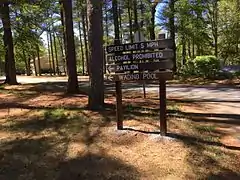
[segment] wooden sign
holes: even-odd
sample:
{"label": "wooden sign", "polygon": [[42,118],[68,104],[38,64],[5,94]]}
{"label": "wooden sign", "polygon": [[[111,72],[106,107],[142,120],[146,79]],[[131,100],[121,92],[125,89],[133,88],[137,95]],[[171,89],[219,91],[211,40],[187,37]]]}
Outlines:
{"label": "wooden sign", "polygon": [[159,49],[168,48],[172,48],[173,46],[173,41],[170,39],[163,39],[161,40],[149,41],[134,43],[125,44],[117,45],[111,45],[106,47],[107,54],[108,53],[114,53],[128,51],[148,50]]}
{"label": "wooden sign", "polygon": [[[122,92],[121,83],[128,81],[159,81],[160,117],[160,125],[161,135],[165,136],[167,133],[166,108],[166,80],[171,80],[173,77],[173,73],[171,70],[173,67],[173,63],[172,58],[174,58],[174,53],[173,49],[174,43],[172,39],[165,39],[165,34],[160,34],[163,39],[152,41],[138,42],[136,43],[120,44],[120,41],[115,41],[115,45],[111,45],[106,47],[106,52],[111,55],[107,55],[106,62],[107,62],[106,69],[109,74],[106,74],[107,79],[110,81],[114,81],[116,86],[116,110],[117,126],[118,130],[123,129],[122,96]],[[147,52],[144,50],[154,50],[151,52]],[[135,52],[140,51],[142,52]]]}
{"label": "wooden sign", "polygon": [[159,72],[150,72],[138,73],[116,74],[109,74],[107,75],[107,79],[110,81],[131,81],[150,80],[160,80],[158,79],[164,80],[168,80],[172,79],[173,75],[172,71],[161,71]]}
{"label": "wooden sign", "polygon": [[147,70],[152,71],[162,69],[171,69],[173,68],[173,64],[172,60],[163,60],[159,62],[153,62],[141,63],[137,63],[121,64],[117,64],[107,65],[107,71],[109,72],[113,72],[117,73],[125,71],[145,71]]}
{"label": "wooden sign", "polygon": [[165,50],[152,52],[132,53],[130,54],[112,55],[108,55],[107,57],[107,61],[109,62],[113,62],[130,61],[150,60],[159,59],[159,60],[164,59],[168,59],[173,58],[174,55],[173,50],[167,49],[169,50]]}

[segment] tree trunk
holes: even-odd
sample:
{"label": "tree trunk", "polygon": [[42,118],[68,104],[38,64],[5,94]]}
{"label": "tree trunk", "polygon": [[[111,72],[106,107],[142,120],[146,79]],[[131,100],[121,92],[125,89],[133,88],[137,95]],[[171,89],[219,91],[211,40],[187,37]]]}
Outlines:
{"label": "tree trunk", "polygon": [[38,71],[40,77],[41,75],[41,64],[40,60],[41,62],[40,57],[40,49],[38,44],[36,48],[37,48],[37,53],[38,63],[39,73]]}
{"label": "tree trunk", "polygon": [[37,71],[36,62],[36,58],[35,53],[33,53],[32,57],[33,59],[33,61],[34,73],[36,77],[38,75]]}
{"label": "tree trunk", "polygon": [[29,77],[32,73],[31,68],[31,58],[29,54],[28,53],[28,58],[27,63],[28,67],[26,68],[29,70],[26,70],[30,73],[28,75]]}
{"label": "tree trunk", "polygon": [[73,24],[72,9],[72,0],[67,0],[69,1],[62,1],[64,9],[65,20],[66,24],[66,31],[67,53],[66,57],[67,61],[68,77],[67,92],[71,94],[78,93],[79,90],[78,87],[77,71],[76,66],[76,56],[74,38]]}
{"label": "tree trunk", "polygon": [[64,46],[63,48],[64,45],[61,39],[61,37],[58,37],[57,35],[57,37],[61,51],[61,57],[63,69],[65,76],[67,74],[66,71],[66,65],[65,58],[64,55],[65,57],[64,52]]}
{"label": "tree trunk", "polygon": [[189,58],[192,58],[191,47],[191,42],[192,41],[188,40],[188,54]]}
{"label": "tree trunk", "polygon": [[192,56],[194,60],[195,57],[195,40],[193,36],[192,41]]}
{"label": "tree trunk", "polygon": [[48,53],[49,67],[49,72],[52,77],[52,69],[51,58],[50,45],[49,38],[49,34],[47,31],[47,41],[48,49]]}
{"label": "tree trunk", "polygon": [[122,28],[123,30],[122,26],[122,22],[121,9],[121,3],[120,5],[121,1],[119,1],[118,11],[119,15],[118,14],[119,20],[119,26],[121,31],[120,34],[120,39],[122,42],[123,38],[123,33]]}
{"label": "tree trunk", "polygon": [[105,24],[106,38],[106,43],[108,46],[109,36],[109,28],[108,25],[109,27],[108,20],[108,11],[107,13],[108,9],[107,10],[108,3],[106,2],[104,3],[105,17],[106,15],[105,20]]}
{"label": "tree trunk", "polygon": [[235,2],[237,3],[236,6],[236,12],[238,12],[237,15],[237,25],[236,30],[237,28],[236,39],[236,51],[238,58],[239,56],[239,49],[240,35],[240,1],[238,0]]}
{"label": "tree trunk", "polygon": [[[80,20],[78,22],[79,36],[80,42],[80,46],[82,61],[82,74],[84,77],[85,71],[84,55],[83,44],[82,39],[81,24]],[[78,17],[80,18],[80,14],[78,11]]]}
{"label": "tree trunk", "polygon": [[183,35],[182,40],[182,66],[184,66],[186,62],[186,42],[185,35]]}
{"label": "tree trunk", "polygon": [[133,43],[133,26],[132,19],[131,4],[131,0],[127,1],[129,2],[128,7],[128,12],[129,24],[130,38],[130,42]]}
{"label": "tree trunk", "polygon": [[156,7],[158,3],[154,3],[154,5],[152,5],[151,10],[151,19],[150,30],[149,34],[150,32],[150,38],[151,40],[155,40],[155,19]]}
{"label": "tree trunk", "polygon": [[137,9],[138,11],[137,6],[137,0],[133,0],[133,4],[134,18],[134,30],[135,34],[139,29],[138,17],[138,13]]}
{"label": "tree trunk", "polygon": [[28,62],[28,60],[26,56],[25,50],[23,48],[23,54],[25,66],[27,76],[30,76],[31,75],[30,70],[30,66]]}
{"label": "tree trunk", "polygon": [[215,49],[214,47],[215,56],[218,57],[218,0],[215,0],[214,5],[214,10],[213,8],[214,14],[214,34],[213,32],[214,37]]}
{"label": "tree trunk", "polygon": [[169,20],[170,33],[170,36],[173,42],[173,49],[174,53],[173,62],[174,66],[173,68],[173,72],[176,72],[177,70],[176,54],[176,50],[175,37],[175,25],[174,21],[175,9],[175,0],[170,0],[169,2],[170,12],[171,10]]}
{"label": "tree trunk", "polygon": [[96,0],[87,0],[88,8],[89,28],[88,26],[89,34],[89,46],[90,57],[89,62],[90,90],[89,99],[88,101],[90,109],[101,109],[104,105],[104,87],[103,66],[103,37],[102,16],[102,1]]}
{"label": "tree trunk", "polygon": [[12,85],[14,85],[18,84],[17,82],[16,75],[16,71],[14,55],[14,51],[12,33],[11,29],[10,16],[9,7],[8,3],[4,3],[6,4],[0,4],[0,14],[2,21],[4,33],[3,39],[4,43],[5,51],[5,72],[6,78],[5,83]]}
{"label": "tree trunk", "polygon": [[52,62],[53,74],[56,75],[56,70],[54,56],[53,43],[52,33],[50,31],[49,35],[50,39],[50,44],[51,52]]}
{"label": "tree trunk", "polygon": [[54,48],[55,52],[56,66],[56,70],[58,75],[60,75],[59,67],[58,54],[56,40],[55,34],[53,32],[53,36]]}
{"label": "tree trunk", "polygon": [[[67,49],[66,44],[66,31],[65,26],[64,15],[64,11],[63,7],[62,0],[59,0],[60,7],[60,11],[61,21],[62,27],[63,43],[64,47],[63,49],[62,47],[62,53],[63,63],[64,73],[67,74],[66,71],[66,53]],[[64,49],[64,51],[63,50]]]}
{"label": "tree trunk", "polygon": [[88,48],[87,37],[86,22],[85,13],[84,13],[85,11],[86,10],[82,11],[81,16],[82,16],[82,20],[83,34],[84,39],[85,53],[86,60],[87,70],[87,74],[89,74],[89,57]]}

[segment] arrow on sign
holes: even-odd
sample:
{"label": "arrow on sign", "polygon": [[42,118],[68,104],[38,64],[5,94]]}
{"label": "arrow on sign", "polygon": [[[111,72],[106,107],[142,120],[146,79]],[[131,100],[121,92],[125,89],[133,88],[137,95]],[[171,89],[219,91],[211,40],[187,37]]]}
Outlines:
{"label": "arrow on sign", "polygon": [[173,78],[173,74],[172,71],[162,71],[158,72],[151,72],[137,73],[117,74],[111,75],[107,75],[107,79],[111,81],[139,81],[143,80],[147,81],[156,80],[169,80]]}
{"label": "arrow on sign", "polygon": [[113,67],[112,65],[109,65],[105,68],[107,68],[108,73],[112,72],[114,68]]}
{"label": "arrow on sign", "polygon": [[107,65],[107,69],[109,73],[112,72],[116,72],[116,73],[120,72],[129,71],[144,71],[148,70],[152,71],[162,69],[172,69],[173,67],[173,61],[171,60],[161,60],[163,61],[155,62],[137,63],[121,64],[117,64]]}
{"label": "arrow on sign", "polygon": [[110,75],[107,75],[107,80],[112,81],[114,81],[114,76]]}

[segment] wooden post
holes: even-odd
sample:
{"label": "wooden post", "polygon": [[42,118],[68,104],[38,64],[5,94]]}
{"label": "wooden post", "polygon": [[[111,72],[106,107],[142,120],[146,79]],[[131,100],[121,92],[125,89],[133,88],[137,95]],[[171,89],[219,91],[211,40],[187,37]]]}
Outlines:
{"label": "wooden post", "polygon": [[144,99],[146,99],[146,83],[147,82],[143,81],[143,89]]}
{"label": "wooden post", "polygon": [[[160,107],[160,133],[162,136],[166,136],[167,130],[166,112],[166,105],[167,107],[166,102],[166,81],[164,80],[160,80],[159,83],[159,91]],[[158,38],[161,39],[165,39],[165,34],[159,34]]]}
{"label": "wooden post", "polygon": [[117,128],[118,130],[122,130],[123,128],[123,119],[122,104],[122,86],[121,88],[122,84],[121,81],[117,81],[115,82],[116,90],[116,110],[117,124]]}
{"label": "wooden post", "polygon": [[166,81],[164,80],[160,80],[159,83],[159,89],[160,105],[160,132],[162,136],[165,136],[167,132],[167,128],[166,115]]}

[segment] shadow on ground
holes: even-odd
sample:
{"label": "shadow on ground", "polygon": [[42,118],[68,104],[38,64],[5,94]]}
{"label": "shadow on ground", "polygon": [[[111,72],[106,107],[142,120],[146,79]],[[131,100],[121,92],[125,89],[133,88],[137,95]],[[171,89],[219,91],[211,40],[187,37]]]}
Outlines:
{"label": "shadow on ground", "polygon": [[[140,179],[140,174],[139,170],[123,161],[106,153],[107,149],[101,147],[97,147],[97,153],[93,151],[93,146],[100,137],[102,139],[101,128],[108,127],[112,122],[115,126],[115,108],[114,103],[106,103],[105,110],[92,112],[97,115],[101,115],[102,119],[95,122],[88,121],[96,115],[89,115],[83,112],[89,110],[84,106],[63,106],[60,110],[58,106],[48,106],[32,104],[24,104],[24,99],[30,99],[38,96],[44,92],[58,92],[62,93],[65,85],[58,82],[58,83],[50,83],[49,88],[46,88],[47,84],[36,84],[26,90],[36,92],[36,96],[29,95],[20,102],[10,102],[0,103],[0,109],[12,108],[27,109],[33,111],[43,111],[43,117],[35,116],[26,119],[17,117],[12,121],[8,119],[8,125],[1,124],[0,130],[7,131],[13,133],[23,133],[23,135],[14,139],[8,139],[1,142],[0,147],[0,179],[6,180],[11,179],[44,179],[48,180],[57,179],[123,179]],[[240,115],[222,114],[196,113],[186,113],[173,106],[181,102],[171,101],[168,105],[174,108],[168,110],[169,126],[172,132],[168,133],[168,136],[178,140],[184,144],[189,150],[186,160],[194,175],[203,179],[240,179],[239,168],[239,162],[236,155],[231,150],[239,152],[240,148],[233,146],[227,146],[218,141],[218,137],[222,135],[221,132],[215,130],[208,126],[197,126],[196,123],[217,123],[225,126],[230,125],[239,125]],[[155,124],[155,128],[158,129],[159,114],[158,102],[144,101],[138,102],[136,101],[132,102],[128,101],[124,105],[124,119],[134,119],[143,124]],[[78,150],[82,148],[85,150],[80,151],[72,157],[68,157],[69,149],[69,145],[75,141],[80,141],[84,147],[77,147]],[[156,131],[146,131],[139,129],[127,128],[127,130],[147,134],[154,134],[159,133]],[[81,112],[81,116],[73,116],[69,114],[65,114],[65,110]],[[185,179],[192,179],[193,175],[189,174]],[[24,93],[26,89],[15,90]],[[128,143],[135,142],[133,137]],[[59,98],[66,95],[60,93]],[[180,119],[185,119],[188,121],[180,121]],[[77,140],[73,139],[78,135]],[[90,130],[94,127],[94,131]],[[175,132],[176,128],[179,132]],[[226,166],[225,162],[229,163]]]}
{"label": "shadow on ground", "polygon": [[108,179],[138,179],[138,173],[136,169],[126,164],[119,159],[107,155],[101,154],[86,153],[74,158],[70,159],[65,159],[65,153],[67,146],[64,144],[60,146],[60,142],[53,138],[43,138],[37,139],[33,138],[31,139],[27,139],[15,140],[5,143],[1,143],[0,158],[0,179],[4,180],[15,179],[24,180],[28,179],[51,180],[64,180],[69,179],[74,180],[87,179],[91,180]]}
{"label": "shadow on ground", "polygon": [[[29,179],[60,180],[71,179],[75,180],[86,179],[92,180],[105,179],[139,179],[139,173],[136,168],[115,157],[108,155],[106,150],[100,146],[97,146],[96,143],[102,136],[101,128],[108,127],[110,122],[108,117],[101,119],[98,121],[90,121],[85,113],[83,111],[81,115],[67,114],[63,109],[47,109],[49,110],[44,110],[40,116],[36,116],[36,115],[28,117],[29,114],[22,115],[22,117],[10,117],[6,123],[1,124],[0,131],[10,132],[15,134],[21,133],[22,135],[13,139],[11,138],[3,140],[0,145],[0,180],[18,179],[23,180]],[[73,149],[70,147],[76,143],[77,141],[80,145]],[[72,153],[74,156],[68,156]]]}

